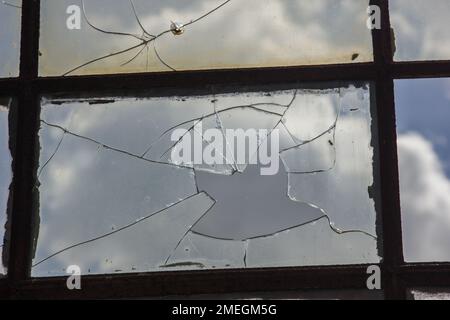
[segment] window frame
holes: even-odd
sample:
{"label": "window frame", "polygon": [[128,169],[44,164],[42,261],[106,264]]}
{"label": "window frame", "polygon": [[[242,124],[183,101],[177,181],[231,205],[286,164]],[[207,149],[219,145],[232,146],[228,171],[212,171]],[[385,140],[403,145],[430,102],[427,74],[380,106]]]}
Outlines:
{"label": "window frame", "polygon": [[17,99],[17,121],[16,150],[13,156],[12,217],[8,275],[0,280],[0,298],[22,299],[27,298],[51,299],[124,298],[160,296],[282,291],[317,289],[366,289],[367,265],[356,265],[247,269],[167,272],[112,275],[92,275],[83,277],[83,289],[70,291],[66,287],[66,277],[44,278],[31,278],[30,273],[33,248],[33,233],[38,217],[35,207],[39,193],[35,186],[39,154],[38,132],[39,128],[40,97],[47,94],[108,91],[116,93],[125,90],[158,89],[174,87],[186,89],[195,89],[218,85],[230,86],[259,85],[305,82],[354,81],[372,81],[375,85],[376,114],[378,129],[378,150],[381,200],[377,209],[381,212],[382,226],[383,259],[380,265],[382,272],[382,287],[385,299],[407,299],[409,289],[416,287],[450,287],[450,263],[406,263],[403,257],[394,91],[394,79],[404,79],[450,77],[450,61],[428,61],[394,62],[388,0],[371,0],[369,4],[381,7],[381,29],[372,31],[374,62],[308,66],[251,68],[237,69],[105,75],[54,77],[38,77],[40,0],[23,0],[22,9],[20,63],[20,73],[18,78],[0,79],[0,95],[8,95]]}

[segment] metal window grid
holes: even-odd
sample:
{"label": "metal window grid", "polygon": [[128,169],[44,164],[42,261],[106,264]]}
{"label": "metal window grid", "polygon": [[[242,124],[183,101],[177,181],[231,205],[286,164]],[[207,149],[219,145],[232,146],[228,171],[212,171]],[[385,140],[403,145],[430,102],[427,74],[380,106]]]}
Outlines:
{"label": "metal window grid", "polygon": [[18,78],[0,79],[0,94],[17,98],[17,119],[16,146],[13,158],[13,178],[8,276],[0,280],[0,298],[14,299],[33,298],[45,299],[56,298],[70,299],[91,298],[126,298],[177,295],[283,291],[314,289],[366,289],[366,265],[328,266],[171,272],[130,274],[120,275],[95,275],[83,277],[83,290],[68,291],[65,284],[67,277],[47,278],[30,278],[33,225],[37,213],[34,207],[37,194],[35,186],[38,157],[38,139],[40,104],[40,95],[64,92],[87,94],[104,90],[115,93],[128,90],[175,88],[190,90],[212,86],[272,85],[284,83],[338,81],[372,81],[375,85],[379,147],[378,153],[380,174],[383,258],[381,265],[384,295],[385,299],[407,299],[407,288],[422,287],[450,287],[450,263],[405,263],[403,256],[396,135],[394,88],[394,79],[450,77],[450,61],[393,62],[392,38],[388,0],[370,0],[371,4],[380,6],[382,14],[382,29],[372,31],[374,61],[369,63],[334,64],[330,65],[258,68],[106,75],[60,77],[38,77],[40,0],[23,0],[20,60],[20,74]]}

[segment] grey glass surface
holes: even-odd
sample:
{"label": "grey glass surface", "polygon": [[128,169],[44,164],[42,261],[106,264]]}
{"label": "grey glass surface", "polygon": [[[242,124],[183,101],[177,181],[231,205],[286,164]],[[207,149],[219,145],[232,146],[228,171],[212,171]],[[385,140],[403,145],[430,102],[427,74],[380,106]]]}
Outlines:
{"label": "grey glass surface", "polygon": [[[202,269],[346,264],[379,262],[373,169],[374,155],[370,95],[369,85],[357,86],[349,85],[332,89],[296,89],[257,91],[189,97],[153,98],[54,99],[47,97],[42,100],[40,140],[41,149],[39,174],[40,208],[40,226],[32,272],[33,276],[63,275],[68,265],[78,265],[85,274]],[[255,129],[267,130],[263,141],[272,141],[275,131],[279,133],[279,152],[274,152],[273,163],[278,162],[278,170],[273,175],[261,176],[263,165],[256,165],[247,160],[240,162],[228,153],[231,141],[226,139],[221,157],[233,160],[221,165],[179,165],[170,157],[186,136],[174,143],[170,138],[176,129],[184,128],[195,137],[199,118],[204,130]],[[205,138],[199,141],[204,152],[213,142]]]}
{"label": "grey glass surface", "polygon": [[7,223],[7,208],[9,193],[9,189],[12,177],[12,160],[9,145],[9,129],[8,120],[9,110],[11,103],[11,99],[7,98],[0,98],[0,276],[5,275],[7,271],[6,264],[7,264],[6,251],[8,242],[5,239],[5,232]]}
{"label": "grey glass surface", "polygon": [[19,73],[20,43],[21,21],[21,0],[0,1],[0,78],[17,77]]}
{"label": "grey glass surface", "polygon": [[450,15],[450,1],[446,0],[389,0],[390,7],[391,23],[394,29],[396,44],[396,50],[394,58],[397,61],[432,60],[450,60],[450,29],[448,26],[448,18]]}
{"label": "grey glass surface", "polygon": [[410,262],[435,261],[450,261],[450,126],[448,125],[450,117],[450,79],[425,79],[423,80],[400,80],[395,82],[398,137],[398,149],[399,161],[404,253],[405,260]]}

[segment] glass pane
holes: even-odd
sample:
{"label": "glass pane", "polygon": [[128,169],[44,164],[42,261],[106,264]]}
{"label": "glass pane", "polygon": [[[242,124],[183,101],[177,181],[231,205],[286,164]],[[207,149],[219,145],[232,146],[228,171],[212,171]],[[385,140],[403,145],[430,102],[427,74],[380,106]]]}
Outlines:
{"label": "glass pane", "polygon": [[408,297],[412,300],[450,300],[450,288],[421,288],[417,289],[414,289],[410,291],[410,297]]}
{"label": "glass pane", "polygon": [[447,122],[450,117],[450,79],[426,79],[424,80],[401,80],[395,82],[398,137],[398,148],[400,172],[404,253],[406,261],[450,261],[450,127]]}
{"label": "glass pane", "polygon": [[366,27],[368,0],[289,0],[285,1],[271,0],[192,0],[188,1],[174,0],[155,1],[137,0],[130,1],[106,0],[42,0],[41,5],[40,74],[45,76],[157,71],[188,70],[223,68],[302,65],[339,63],[373,61],[371,31]]}
{"label": "glass pane", "polygon": [[8,242],[5,232],[7,227],[7,210],[9,193],[9,189],[12,177],[12,160],[9,145],[9,127],[8,125],[9,111],[11,103],[11,99],[7,98],[0,98],[0,276],[6,274],[7,256],[7,250],[5,250]]}
{"label": "glass pane", "polygon": [[259,88],[230,93],[172,97],[61,99],[48,97],[42,100],[40,140],[41,150],[39,177],[41,223],[32,272],[33,277],[63,274],[69,265],[78,265],[84,273],[109,273],[198,269],[373,263],[379,263],[373,173],[372,121],[369,86],[365,84],[360,86],[332,87],[328,89]]}
{"label": "glass pane", "polygon": [[448,18],[450,15],[450,1],[446,0],[418,0],[414,1],[408,0],[390,0],[390,5],[391,23],[395,31],[396,51],[394,58],[397,61],[420,60],[446,60],[450,59],[450,28],[448,28]]}
{"label": "glass pane", "polygon": [[19,72],[20,42],[21,20],[21,0],[9,0],[7,1],[0,1],[0,77],[14,77],[18,76]]}

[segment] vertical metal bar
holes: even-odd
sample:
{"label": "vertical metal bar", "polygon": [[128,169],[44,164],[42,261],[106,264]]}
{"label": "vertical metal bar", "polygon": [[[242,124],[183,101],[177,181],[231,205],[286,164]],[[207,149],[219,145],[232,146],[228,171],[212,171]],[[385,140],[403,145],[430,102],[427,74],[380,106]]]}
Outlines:
{"label": "vertical metal bar", "polygon": [[22,84],[18,98],[17,140],[13,169],[14,173],[13,178],[13,196],[10,250],[8,268],[8,279],[10,287],[13,290],[17,282],[28,279],[30,270],[30,260],[32,251],[33,215],[33,203],[36,198],[36,194],[34,190],[36,173],[35,169],[37,157],[37,140],[39,105],[38,92],[33,89],[33,81],[37,78],[38,72],[39,20],[40,0],[22,0],[22,7],[20,66],[20,79]]}
{"label": "vertical metal bar", "polygon": [[370,4],[379,6],[381,10],[381,30],[374,29],[372,33],[373,39],[374,61],[377,67],[376,93],[379,141],[380,181],[382,203],[383,251],[384,290],[386,299],[406,299],[405,289],[398,276],[399,267],[403,264],[403,255],[401,221],[399,186],[395,108],[394,83],[392,74],[393,54],[392,32],[390,23],[389,4],[388,0],[372,0]]}

